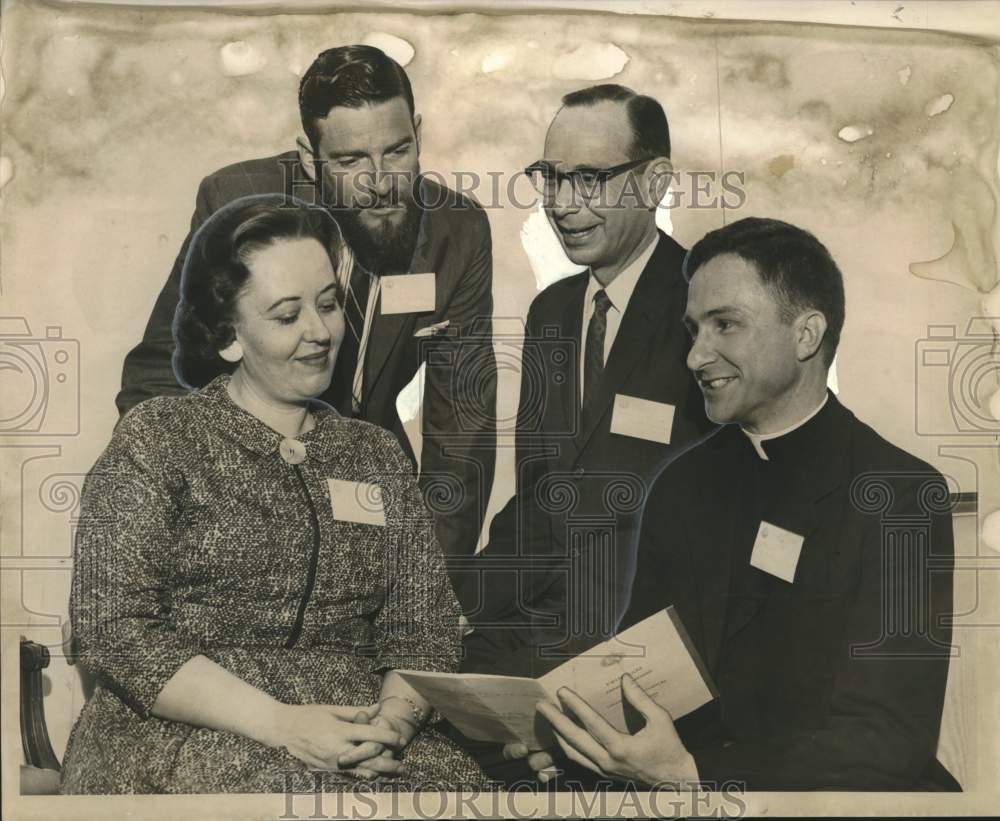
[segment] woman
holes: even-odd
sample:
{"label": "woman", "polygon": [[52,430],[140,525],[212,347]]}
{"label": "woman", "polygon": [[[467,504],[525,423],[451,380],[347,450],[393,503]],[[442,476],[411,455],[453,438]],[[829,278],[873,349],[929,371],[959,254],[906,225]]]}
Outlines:
{"label": "woman", "polygon": [[482,784],[484,775],[467,755],[427,724],[429,706],[393,670],[399,668],[447,671],[456,667],[458,607],[411,467],[391,434],[367,422],[345,419],[314,398],[328,387],[345,327],[340,282],[349,279],[351,257],[334,221],[321,209],[267,195],[238,200],[210,218],[196,236],[188,255],[174,328],[178,377],[196,392],[144,401],[123,418],[84,486],[70,612],[81,661],[99,682],[72,732],[62,771],[63,793],[271,791],[325,789],[344,789],[361,777],[403,789]]}

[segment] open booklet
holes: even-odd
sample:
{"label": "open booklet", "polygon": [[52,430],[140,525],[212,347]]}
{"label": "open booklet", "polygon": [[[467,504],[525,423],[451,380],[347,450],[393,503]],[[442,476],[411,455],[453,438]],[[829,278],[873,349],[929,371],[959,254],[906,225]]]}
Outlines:
{"label": "open booklet", "polygon": [[566,662],[539,679],[481,674],[396,671],[421,695],[469,739],[502,743],[521,741],[532,749],[543,749],[555,745],[555,738],[547,721],[536,711],[537,702],[547,700],[559,705],[557,690],[564,686],[571,688],[617,729],[623,732],[636,729],[628,726],[620,678],[627,672],[675,720],[712,700],[718,694],[673,607],[668,607],[625,631]]}

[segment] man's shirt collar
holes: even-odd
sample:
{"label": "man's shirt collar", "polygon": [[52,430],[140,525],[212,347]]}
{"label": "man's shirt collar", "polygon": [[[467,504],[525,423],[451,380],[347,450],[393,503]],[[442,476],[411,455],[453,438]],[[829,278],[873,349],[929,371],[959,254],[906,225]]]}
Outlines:
{"label": "man's shirt collar", "polygon": [[620,314],[624,314],[639,278],[652,256],[659,239],[658,232],[638,256],[625,268],[620,272],[608,286],[603,286],[594,275],[592,271],[588,271],[588,282],[585,300],[585,310],[589,310],[597,292],[603,288],[609,299],[613,308]]}

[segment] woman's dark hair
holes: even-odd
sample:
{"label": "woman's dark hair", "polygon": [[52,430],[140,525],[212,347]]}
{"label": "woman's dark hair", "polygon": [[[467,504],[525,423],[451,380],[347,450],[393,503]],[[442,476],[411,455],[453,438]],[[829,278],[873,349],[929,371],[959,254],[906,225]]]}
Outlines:
{"label": "woman's dark hair", "polygon": [[[173,359],[174,372],[180,383],[192,388],[202,387],[221,373],[232,373],[237,366],[222,359],[219,352],[230,345],[235,338],[233,324],[237,297],[248,282],[250,271],[247,265],[251,255],[282,240],[313,238],[324,247],[336,272],[343,243],[339,227],[327,210],[284,195],[270,194],[245,197],[228,204],[214,214],[201,226],[192,239],[184,263],[179,299],[173,325],[175,348]],[[336,293],[338,301],[343,305],[343,291],[339,281]]]}

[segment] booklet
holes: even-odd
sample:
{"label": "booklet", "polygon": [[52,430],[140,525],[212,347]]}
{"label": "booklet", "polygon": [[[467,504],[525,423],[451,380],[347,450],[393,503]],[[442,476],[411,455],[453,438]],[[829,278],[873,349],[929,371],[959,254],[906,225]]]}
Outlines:
{"label": "booklet", "polygon": [[502,743],[521,741],[531,749],[545,749],[556,744],[550,725],[536,710],[537,702],[547,700],[559,706],[557,690],[564,686],[571,688],[619,731],[629,732],[620,679],[628,672],[648,695],[676,719],[712,700],[718,693],[672,605],[565,663],[538,679],[497,675],[458,673],[440,673],[398,670],[398,674],[469,739]]}

